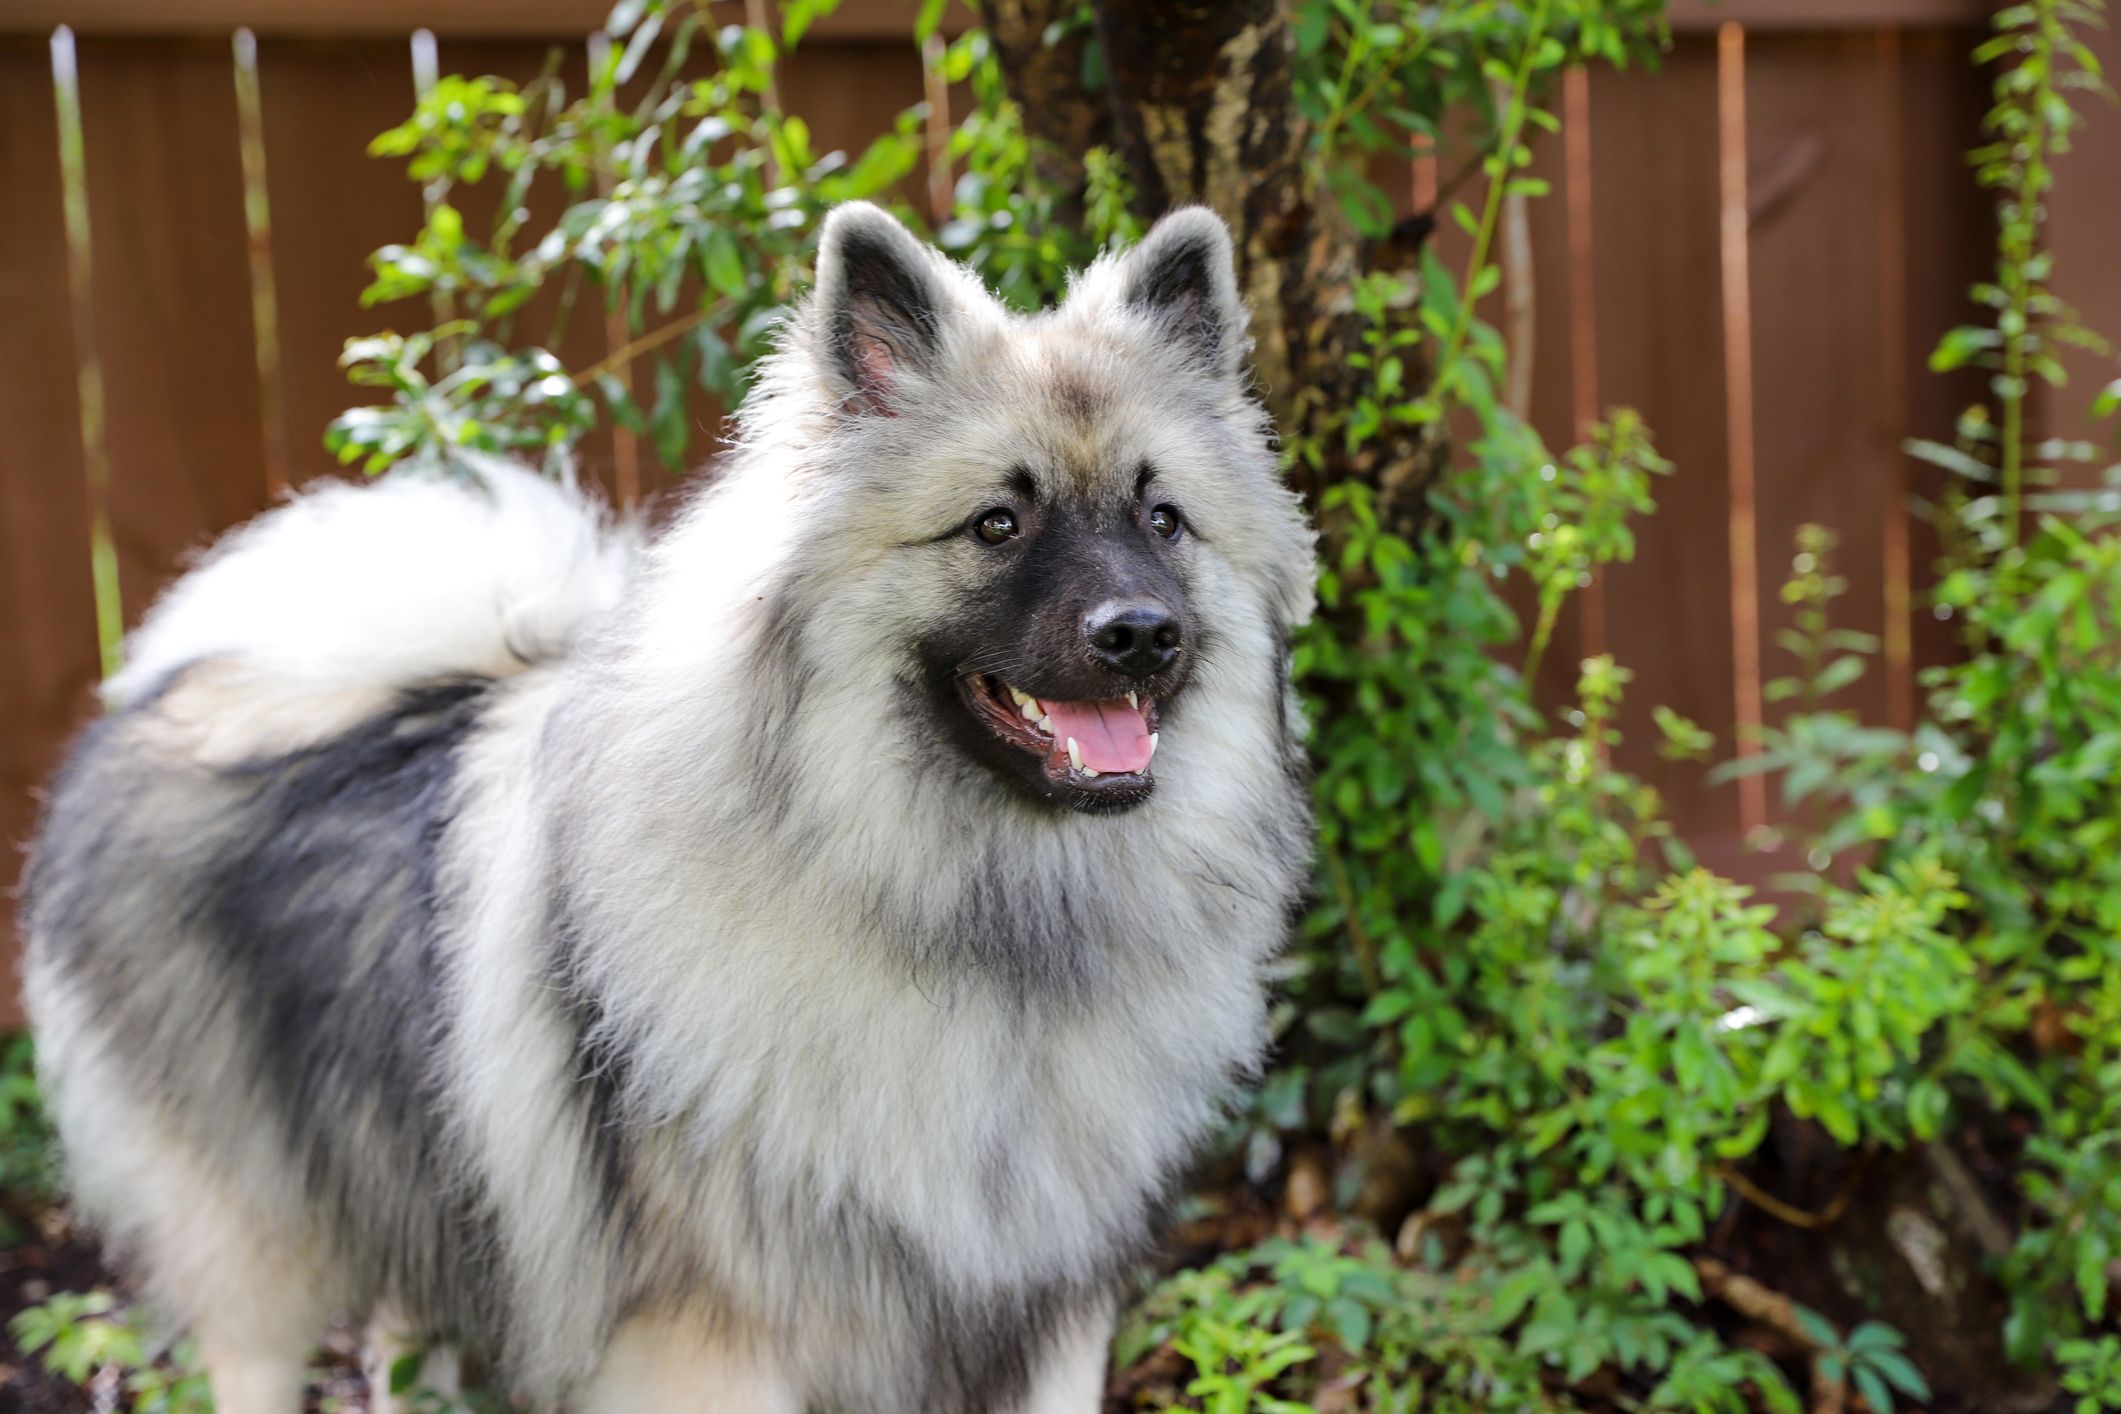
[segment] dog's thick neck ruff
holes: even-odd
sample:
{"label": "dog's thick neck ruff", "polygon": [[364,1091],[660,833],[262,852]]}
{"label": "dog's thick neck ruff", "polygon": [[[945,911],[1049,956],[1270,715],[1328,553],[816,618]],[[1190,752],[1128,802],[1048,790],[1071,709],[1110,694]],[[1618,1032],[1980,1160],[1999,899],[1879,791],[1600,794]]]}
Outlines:
{"label": "dog's thick neck ruff", "polygon": [[[1243,380],[1243,322],[1226,234],[1203,212],[1171,217],[1135,252],[1086,271],[1058,309],[1018,317],[874,208],[843,209],[824,233],[816,290],[764,367],[725,468],[652,540],[520,469],[311,492],[231,537],[150,614],[100,724],[56,783],[29,877],[29,983],[61,1128],[82,1197],[153,1288],[195,1325],[283,1331],[383,1304],[430,1330],[487,1346],[522,1393],[589,1400],[638,1319],[680,1331],[845,1414],[995,1414],[1049,1384],[1064,1332],[1095,1332],[1166,1191],[1264,1044],[1264,975],[1308,872],[1307,788],[1287,653],[1310,604],[1310,539]],[[244,1222],[256,1260],[188,1247],[200,1203]],[[192,1174],[185,1206],[153,1188],[155,1172]],[[210,1038],[170,1016],[221,1017]]]}

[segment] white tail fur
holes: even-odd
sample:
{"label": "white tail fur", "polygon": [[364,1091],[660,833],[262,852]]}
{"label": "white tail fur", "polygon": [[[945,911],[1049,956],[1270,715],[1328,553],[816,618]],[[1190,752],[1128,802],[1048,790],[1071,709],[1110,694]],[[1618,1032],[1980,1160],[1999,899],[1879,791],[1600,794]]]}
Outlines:
{"label": "white tail fur", "polygon": [[399,474],[366,486],[333,481],[299,495],[227,535],[161,597],[128,642],[125,667],[102,687],[106,704],[116,709],[137,700],[179,669],[211,661],[221,672],[282,696],[374,700],[418,682],[454,675],[504,676],[564,653],[579,632],[616,602],[630,574],[638,533],[577,491],[495,458],[467,462],[468,479]]}

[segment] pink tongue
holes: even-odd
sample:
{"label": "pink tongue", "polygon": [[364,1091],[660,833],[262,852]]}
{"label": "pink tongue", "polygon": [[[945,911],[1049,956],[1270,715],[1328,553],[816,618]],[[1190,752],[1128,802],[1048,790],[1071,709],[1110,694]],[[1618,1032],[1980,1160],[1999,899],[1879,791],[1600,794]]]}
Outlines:
{"label": "pink tongue", "polygon": [[1076,740],[1084,767],[1101,772],[1138,772],[1149,765],[1152,749],[1143,712],[1123,699],[1071,702],[1040,700],[1049,715],[1054,738],[1064,750],[1070,737]]}

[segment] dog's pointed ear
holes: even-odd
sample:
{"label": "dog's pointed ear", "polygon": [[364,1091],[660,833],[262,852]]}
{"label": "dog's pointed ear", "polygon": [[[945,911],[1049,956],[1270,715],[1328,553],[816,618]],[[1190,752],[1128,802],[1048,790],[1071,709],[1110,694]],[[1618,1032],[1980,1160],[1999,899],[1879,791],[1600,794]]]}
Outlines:
{"label": "dog's pointed ear", "polygon": [[876,205],[852,201],[835,208],[826,218],[819,244],[816,289],[822,359],[830,373],[845,384],[851,403],[864,410],[888,414],[909,378],[932,373],[941,354],[944,324],[953,294],[940,278],[934,256],[898,221]]}
{"label": "dog's pointed ear", "polygon": [[1206,207],[1184,207],[1163,217],[1122,264],[1121,302],[1127,307],[1157,320],[1167,338],[1215,373],[1233,378],[1239,374],[1245,349],[1246,312],[1238,292],[1233,245],[1225,223]]}

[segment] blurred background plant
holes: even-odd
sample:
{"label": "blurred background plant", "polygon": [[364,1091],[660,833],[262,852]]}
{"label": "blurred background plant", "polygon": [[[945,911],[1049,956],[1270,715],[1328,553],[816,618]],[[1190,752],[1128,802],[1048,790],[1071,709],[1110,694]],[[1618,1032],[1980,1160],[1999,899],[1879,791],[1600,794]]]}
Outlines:
{"label": "blurred background plant", "polygon": [[[1648,787],[1613,766],[1628,668],[1602,655],[1579,664],[1575,703],[1551,720],[1529,693],[1562,605],[1602,567],[1628,558],[1666,466],[1638,415],[1614,408],[1573,447],[1548,449],[1510,396],[1511,348],[1491,323],[1506,205],[1547,195],[1529,167],[1560,82],[1572,67],[1653,63],[1665,41],[1662,0],[1245,0],[1189,40],[1145,32],[1122,5],[1009,4],[945,43],[930,0],[910,36],[973,102],[946,144],[955,186],[923,212],[903,192],[925,152],[918,109],[856,153],[822,152],[779,99],[774,70],[832,0],[785,4],[776,27],[716,23],[704,3],[626,0],[612,14],[585,87],[441,76],[376,147],[424,186],[425,227],[374,255],[373,300],[423,299],[430,327],[349,342],[349,375],[384,398],[335,422],[330,447],[368,472],[449,466],[458,448],[527,455],[568,476],[573,449],[599,425],[640,431],[673,471],[697,461],[695,389],[733,407],[805,270],[821,212],[852,197],[886,201],[1027,310],[1180,199],[1213,204],[1237,229],[1289,469],[1322,528],[1321,613],[1294,649],[1312,728],[1320,834],[1315,902],[1286,961],[1274,1064],[1173,1229],[1174,1263],[1147,1277],[1119,1342],[1112,1406],[1238,1411],[2120,1409],[2121,1113],[2121,482],[2064,494],[2052,470],[2104,462],[2099,447],[2034,440],[2023,409],[2031,386],[2061,381],[2057,348],[2097,343],[2054,296],[2041,223],[2079,100],[2104,90],[2078,32],[2101,19],[2090,0],[2008,5],[1977,59],[1995,73],[1995,101],[1974,173],[1997,203],[1996,271],[1932,362],[1989,376],[1953,443],[1915,446],[1955,479],[1933,510],[1948,557],[1935,603],[1961,628],[1962,657],[1926,676],[1927,706],[1911,731],[1886,730],[1845,705],[1879,644],[1838,622],[1834,537],[1808,526],[1793,549],[1782,720],[1732,744],[1660,709],[1666,755],[1691,762],[1743,745],[1719,776],[1771,776],[1799,822],[1801,871],[1761,894],[1698,867]],[[1136,110],[1169,73],[1246,82],[1279,138],[1206,187],[1157,165]],[[20,1319],[16,1333],[57,1369],[175,1369],[106,1306],[64,1297]],[[1285,26],[1290,67],[1275,80],[1203,67],[1241,25]],[[1442,157],[1435,208],[1401,219],[1369,173],[1418,149]],[[582,367],[561,358],[569,320],[616,320],[626,338]],[[1431,238],[1441,222],[1466,233],[1469,259],[1450,269]],[[458,198],[492,186],[498,217],[475,231]],[[1214,91],[1178,110],[1204,143]]]}

